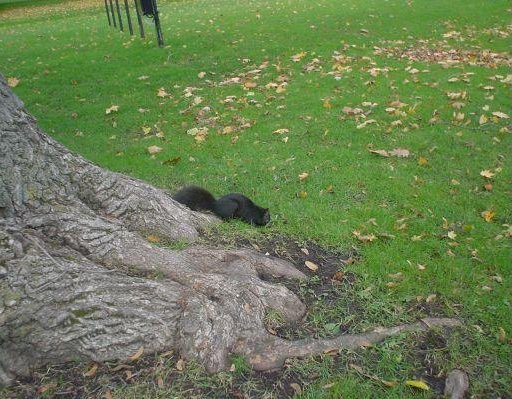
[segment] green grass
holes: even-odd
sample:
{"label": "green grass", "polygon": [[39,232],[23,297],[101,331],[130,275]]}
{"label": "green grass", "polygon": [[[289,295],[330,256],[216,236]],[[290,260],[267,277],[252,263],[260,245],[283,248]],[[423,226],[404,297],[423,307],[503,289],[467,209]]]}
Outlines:
{"label": "green grass", "polygon": [[[421,39],[431,48],[505,52],[511,47],[510,3],[504,0],[483,3],[475,0],[432,1],[372,0],[269,1],[200,0],[161,3],[160,7],[166,48],[158,49],[150,21],[145,21],[148,38],[146,42],[109,28],[102,7],[19,18],[3,18],[0,11],[0,71],[6,76],[21,79],[15,90],[45,131],[74,151],[104,167],[140,178],[170,190],[188,183],[203,185],[217,195],[232,191],[242,192],[271,209],[273,223],[261,233],[289,235],[345,250],[355,247],[361,259],[349,267],[358,277],[355,294],[366,299],[369,325],[409,321],[416,315],[399,311],[416,298],[434,294],[448,316],[461,317],[467,333],[450,337],[441,372],[459,366],[470,373],[472,393],[478,398],[505,395],[512,390],[510,337],[512,333],[510,224],[511,150],[510,119],[492,118],[492,111],[512,114],[510,83],[501,82],[512,70],[503,64],[491,68],[466,62],[446,68],[438,64],[374,55],[375,47],[418,47]],[[333,366],[328,358],[292,363],[297,372],[306,380],[313,374],[321,376],[308,382],[303,398],[352,397],[430,397],[405,387],[385,388],[345,367]],[[368,372],[381,378],[401,381],[412,378],[418,365],[410,357],[415,344],[406,336],[369,350],[358,357]],[[198,126],[197,113],[204,106],[212,108],[207,117],[216,117],[205,142],[197,144],[187,130]],[[377,103],[367,118],[377,122],[358,129],[360,122],[342,112],[343,106],[371,109],[361,102]],[[217,83],[261,68],[254,89]],[[462,123],[453,120],[454,109],[446,93],[465,91]],[[380,157],[367,151],[383,149],[406,148],[412,153],[408,158]],[[335,50],[348,57],[338,81],[328,74],[332,69]],[[219,228],[220,234],[253,234],[250,227],[228,222]],[[282,94],[264,86],[285,74],[289,84]],[[403,115],[389,115],[385,109],[396,99],[406,104]],[[216,133],[226,126],[241,126],[240,117],[252,127],[225,135]],[[322,71],[304,72],[303,67],[317,57],[321,61]],[[158,126],[164,138],[143,134],[142,127]],[[352,232],[376,235],[375,241],[363,243]],[[145,148],[157,144],[163,151],[151,158]],[[496,214],[488,223],[480,214],[489,209]],[[162,86],[172,96],[168,99],[155,96]],[[290,57],[303,51],[307,54],[298,63]],[[120,111],[106,115],[105,109],[118,104]],[[479,175],[485,169],[495,174],[490,180]],[[196,87],[191,97],[184,97],[185,87]],[[499,328],[506,330],[505,343],[498,339]],[[370,68],[388,69],[372,77]],[[203,98],[200,105],[190,106],[195,96]],[[481,126],[478,121],[483,113],[490,121]],[[223,103],[226,96],[237,96],[234,103]],[[435,111],[439,116],[438,123],[428,123]],[[450,31],[460,32],[460,36],[442,37]],[[305,171],[310,175],[302,182],[298,176]],[[163,161],[179,157],[179,161],[167,165]],[[272,132],[285,128],[290,132],[279,135]],[[218,380],[207,378],[208,384],[221,384]],[[398,281],[388,274],[403,273]],[[492,191],[484,190],[485,183],[492,183]],[[391,127],[399,119],[403,125]]]}

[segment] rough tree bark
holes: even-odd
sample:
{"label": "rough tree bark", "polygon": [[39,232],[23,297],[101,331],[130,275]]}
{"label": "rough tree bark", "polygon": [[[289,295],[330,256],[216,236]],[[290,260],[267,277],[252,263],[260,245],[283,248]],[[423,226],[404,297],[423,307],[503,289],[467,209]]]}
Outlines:
{"label": "rough tree bark", "polygon": [[265,256],[251,250],[229,250],[194,246],[178,251],[153,246],[144,238],[152,234],[164,241],[193,240],[203,225],[216,221],[215,217],[190,211],[172,200],[167,192],[140,181],[99,168],[68,150],[44,134],[0,76],[0,384],[8,384],[14,377],[28,375],[32,369],[47,364],[76,360],[101,361],[126,358],[144,345],[145,353],[175,348],[185,357],[200,360],[211,372],[226,368],[229,353],[245,354],[253,367],[262,370],[279,367],[287,357],[321,353],[327,349],[358,346],[367,342],[375,342],[400,331],[425,329],[433,325],[454,325],[456,321],[445,319],[430,319],[417,323],[353,336],[347,335],[325,340],[286,341],[267,333],[263,322],[265,309],[269,306],[281,313],[287,321],[295,321],[303,317],[306,309],[297,296],[283,286],[264,281],[267,276],[304,279],[305,275],[285,261]]}

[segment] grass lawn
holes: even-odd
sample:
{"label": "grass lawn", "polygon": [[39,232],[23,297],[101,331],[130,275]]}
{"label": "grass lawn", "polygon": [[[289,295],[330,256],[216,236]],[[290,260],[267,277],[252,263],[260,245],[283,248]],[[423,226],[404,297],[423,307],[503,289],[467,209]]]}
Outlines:
{"label": "grass lawn", "polygon": [[[258,230],[237,222],[223,224],[210,233],[228,240],[237,235],[259,242],[285,235],[300,243],[311,241],[333,250],[353,254],[353,261],[343,268],[353,279],[333,301],[315,293],[306,323],[309,332],[320,337],[341,331],[358,332],[375,326],[409,322],[428,315],[461,318],[465,327],[451,334],[402,335],[358,352],[290,361],[285,371],[272,377],[276,385],[264,384],[269,377],[247,371],[243,359],[235,359],[236,371],[210,376],[193,364],[177,372],[175,358],[155,357],[154,373],[130,379],[131,384],[114,384],[107,373],[99,373],[92,384],[98,397],[108,391],[114,397],[281,397],[294,394],[304,398],[429,398],[440,394],[436,385],[454,367],[469,373],[472,398],[510,397],[512,391],[511,160],[512,75],[511,4],[506,0],[428,0],[256,0],[162,1],[160,5],[165,47],[158,49],[151,21],[146,20],[147,41],[109,28],[102,3],[87,0],[65,3],[53,1],[15,3],[0,0],[0,72],[10,79],[15,91],[46,132],[74,151],[100,165],[172,190],[184,184],[200,184],[217,195],[233,191],[244,193],[271,210],[272,225]],[[47,394],[58,392],[66,383],[57,378],[40,380]],[[423,378],[432,387],[429,391],[408,387],[404,381]],[[150,156],[146,148],[157,145],[162,151]],[[351,313],[346,303],[358,303],[356,314]],[[3,391],[15,397],[21,390]],[[397,382],[390,388],[382,380]]]}

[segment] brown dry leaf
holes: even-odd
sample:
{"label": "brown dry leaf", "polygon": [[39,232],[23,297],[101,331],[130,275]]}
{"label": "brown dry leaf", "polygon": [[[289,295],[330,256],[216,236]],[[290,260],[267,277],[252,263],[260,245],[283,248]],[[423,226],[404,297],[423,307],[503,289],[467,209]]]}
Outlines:
{"label": "brown dry leaf", "polygon": [[224,135],[232,133],[235,131],[235,127],[230,125],[231,126],[225,126],[220,133],[222,135]]}
{"label": "brown dry leaf", "polygon": [[345,273],[342,271],[338,271],[333,275],[332,279],[338,281],[342,281],[344,279]]}
{"label": "brown dry leaf", "polygon": [[170,97],[169,93],[166,92],[165,88],[162,87],[157,89],[157,97],[166,98],[166,97]]}
{"label": "brown dry leaf", "polygon": [[155,145],[152,146],[148,147],[147,146],[147,150],[149,154],[153,155],[158,153],[162,151],[162,148]]}
{"label": "brown dry leaf", "polygon": [[332,184],[328,185],[325,189],[326,192],[329,193],[334,193],[334,189]]}
{"label": "brown dry leaf", "polygon": [[309,177],[309,173],[305,172],[303,172],[298,175],[300,181],[304,181],[305,180]]}
{"label": "brown dry leaf", "polygon": [[145,238],[150,242],[153,243],[159,243],[161,241],[160,237],[159,237],[155,235],[149,235]]}
{"label": "brown dry leaf", "polygon": [[318,270],[318,268],[319,266],[313,262],[309,261],[305,261],[306,268],[307,266],[310,270],[314,271]]}
{"label": "brown dry leaf", "polygon": [[362,109],[358,108],[354,108],[346,106],[342,108],[342,112],[346,114],[351,116],[354,115],[358,115],[363,113],[364,112]]}
{"label": "brown dry leaf", "polygon": [[198,78],[202,79],[206,76],[206,72],[199,72],[197,76],[198,76]]}
{"label": "brown dry leaf", "polygon": [[406,158],[410,156],[410,151],[406,149],[399,148],[395,148],[389,152],[389,155],[393,156]]}
{"label": "brown dry leaf", "polygon": [[495,212],[492,210],[486,210],[481,213],[482,219],[483,217],[486,222],[491,222],[493,219],[495,215]]}
{"label": "brown dry leaf", "polygon": [[489,192],[493,190],[493,185],[489,183],[484,185],[485,190]]}
{"label": "brown dry leaf", "polygon": [[356,126],[357,129],[361,129],[367,126],[367,125],[377,123],[377,121],[373,119],[370,119]]}
{"label": "brown dry leaf", "polygon": [[282,134],[289,133],[289,129],[285,128],[282,128],[278,129],[272,132],[275,134]]}
{"label": "brown dry leaf", "polygon": [[37,393],[42,394],[48,391],[57,387],[57,384],[53,383],[49,383],[51,384],[48,384],[41,386],[37,389]]}
{"label": "brown dry leaf", "polygon": [[486,115],[482,114],[479,119],[479,124],[482,125],[488,122],[488,117]]}
{"label": "brown dry leaf", "polygon": [[377,237],[372,233],[365,235],[362,234],[358,231],[353,231],[352,233],[359,241],[364,242],[371,242],[377,239]]}
{"label": "brown dry leaf", "polygon": [[302,51],[301,52],[296,54],[291,57],[291,60],[294,62],[300,62],[302,59],[306,54],[306,52]]}
{"label": "brown dry leaf", "polygon": [[457,237],[457,235],[454,231],[450,231],[447,233],[447,237],[453,240]]}
{"label": "brown dry leaf", "polygon": [[422,380],[407,380],[406,382],[405,380],[405,385],[413,387],[419,389],[426,390],[430,390],[430,387]]}
{"label": "brown dry leaf", "polygon": [[332,109],[333,105],[331,104],[329,100],[325,100],[323,103],[323,107],[327,109]]}
{"label": "brown dry leaf", "polygon": [[493,177],[494,175],[495,177],[495,173],[493,173],[489,170],[482,170],[480,173],[480,175],[484,177],[489,179]]}
{"label": "brown dry leaf", "polygon": [[136,361],[141,357],[144,352],[144,346],[141,346],[137,351],[136,353],[129,357],[129,360],[132,361]]}
{"label": "brown dry leaf", "polygon": [[113,397],[111,392],[108,388],[107,391],[104,393],[103,398],[106,399],[113,399]]}
{"label": "brown dry leaf", "polygon": [[506,114],[502,112],[496,111],[498,112],[492,112],[492,115],[501,119],[508,119],[510,118],[509,115]]}
{"label": "brown dry leaf", "polygon": [[297,383],[289,383],[290,387],[294,390],[295,394],[300,395],[302,392],[302,390],[299,384]]}
{"label": "brown dry leaf", "polygon": [[120,107],[117,105],[112,105],[112,106],[108,108],[105,110],[105,114],[110,114],[114,112],[118,112],[118,111]]}
{"label": "brown dry leaf", "polygon": [[157,384],[159,388],[163,388],[164,386],[164,382],[162,377],[158,377],[157,380]]}
{"label": "brown dry leaf", "polygon": [[244,87],[247,88],[253,88],[257,87],[257,83],[252,81],[247,81],[244,83]]}
{"label": "brown dry leaf", "polygon": [[129,380],[133,378],[133,373],[129,370],[125,370],[126,380]]}
{"label": "brown dry leaf", "polygon": [[95,376],[98,369],[98,364],[93,364],[93,365],[88,371],[83,374],[84,377],[93,377]]}
{"label": "brown dry leaf", "polygon": [[181,157],[177,156],[179,157],[176,157],[170,158],[161,162],[164,165],[174,165],[181,161]]}
{"label": "brown dry leaf", "polygon": [[21,81],[17,78],[15,77],[10,77],[7,79],[7,83],[9,87],[13,88],[17,86],[20,82]]}
{"label": "brown dry leaf", "polygon": [[177,362],[176,365],[176,369],[180,371],[183,371],[185,366],[185,362],[184,359],[180,358]]}
{"label": "brown dry leaf", "polygon": [[505,330],[501,327],[499,327],[498,332],[498,341],[501,343],[505,343],[506,341],[506,334]]}
{"label": "brown dry leaf", "polygon": [[418,159],[418,165],[423,166],[427,165],[428,163],[428,159],[424,157],[420,156]]}
{"label": "brown dry leaf", "polygon": [[389,153],[385,150],[369,150],[369,152],[375,154],[385,157],[389,157]]}

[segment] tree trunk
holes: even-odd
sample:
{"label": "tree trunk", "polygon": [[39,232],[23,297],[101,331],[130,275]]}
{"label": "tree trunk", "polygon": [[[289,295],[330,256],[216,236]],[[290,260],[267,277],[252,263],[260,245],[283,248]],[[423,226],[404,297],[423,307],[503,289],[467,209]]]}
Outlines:
{"label": "tree trunk", "polygon": [[263,255],[251,250],[228,250],[194,246],[177,251],[151,245],[146,239],[150,234],[162,242],[196,238],[203,225],[218,221],[212,216],[194,212],[173,201],[167,192],[134,179],[99,168],[68,150],[43,133],[0,75],[0,384],[7,384],[16,376],[28,375],[32,369],[47,364],[76,360],[101,361],[126,358],[143,346],[145,353],[176,348],[183,357],[197,359],[213,372],[226,368],[229,353],[245,354],[254,368],[262,370],[279,367],[287,357],[321,353],[326,349],[357,346],[369,341],[374,342],[399,331],[424,329],[433,324],[452,325],[454,320],[430,319],[423,322],[356,336],[347,335],[328,340],[285,341],[268,333],[263,323],[265,308],[273,308],[289,321],[301,320],[306,309],[297,296],[283,286],[264,281],[268,276],[302,279],[307,277],[288,262]]}

